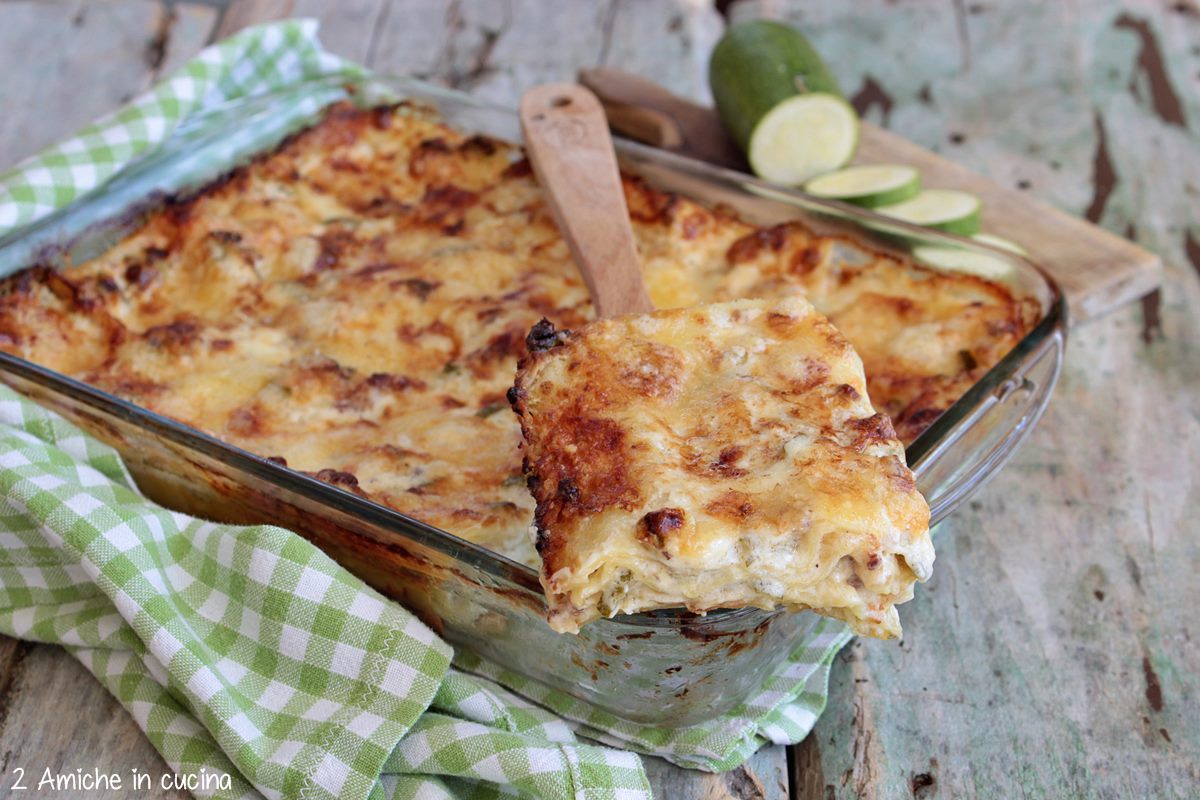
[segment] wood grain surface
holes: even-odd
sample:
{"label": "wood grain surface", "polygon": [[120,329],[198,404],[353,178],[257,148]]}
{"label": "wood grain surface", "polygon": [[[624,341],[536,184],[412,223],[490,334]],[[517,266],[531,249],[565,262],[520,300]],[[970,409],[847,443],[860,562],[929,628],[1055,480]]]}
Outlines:
{"label": "wood grain surface", "polygon": [[[690,773],[650,759],[648,767],[660,798],[923,798],[998,797],[1193,798],[1200,783],[1200,626],[1194,612],[1200,605],[1200,521],[1200,332],[1200,11],[1195,2],[1077,0],[1072,3],[861,0],[854,4],[744,1],[720,4],[728,16],[780,15],[808,32],[868,120],[1001,184],[1097,224],[1160,255],[1165,265],[1163,290],[1082,328],[1071,341],[1060,386],[1039,428],[1005,471],[935,533],[939,556],[934,577],[903,610],[906,634],[902,643],[859,641],[842,653],[832,673],[829,705],[813,734],[786,759],[783,747],[763,749],[745,770],[719,776]],[[319,16],[326,45],[382,71],[415,73],[510,105],[534,83],[569,79],[581,68],[609,64],[643,74],[685,97],[708,104],[703,67],[725,21],[709,4],[687,0],[647,0],[565,4],[547,0],[341,0],[295,0],[291,13]],[[33,2],[0,2],[0,168],[94,118],[195,52],[221,15],[210,8],[184,4]],[[165,769],[131,720],[70,656],[56,648],[3,640],[0,644],[0,797],[13,767]]]}

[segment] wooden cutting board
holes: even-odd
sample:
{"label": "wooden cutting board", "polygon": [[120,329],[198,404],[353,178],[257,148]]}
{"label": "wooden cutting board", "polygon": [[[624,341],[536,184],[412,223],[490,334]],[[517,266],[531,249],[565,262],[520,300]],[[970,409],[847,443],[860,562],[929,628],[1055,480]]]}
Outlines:
{"label": "wooden cutting board", "polygon": [[[888,131],[864,122],[858,151],[852,163],[900,163],[919,168],[926,187],[965,189],[983,199],[983,230],[1016,241],[1028,250],[1031,258],[1057,280],[1066,295],[1072,327],[1101,316],[1160,287],[1163,263],[1156,255],[1108,231],[973,172]],[[613,129],[624,136],[726,167],[749,171],[744,158],[727,134],[714,111],[677,96],[645,78],[617,70],[601,68],[580,71],[579,80],[601,98]]]}

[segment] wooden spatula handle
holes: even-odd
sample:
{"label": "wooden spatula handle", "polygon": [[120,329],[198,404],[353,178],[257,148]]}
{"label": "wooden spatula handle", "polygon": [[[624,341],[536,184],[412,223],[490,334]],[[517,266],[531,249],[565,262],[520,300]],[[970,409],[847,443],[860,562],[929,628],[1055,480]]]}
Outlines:
{"label": "wooden spatula handle", "polygon": [[529,157],[556,222],[586,282],[598,318],[651,311],[653,307],[644,288],[640,266],[612,142],[602,106],[590,91],[575,84],[548,84],[526,91],[520,105],[521,124]]}

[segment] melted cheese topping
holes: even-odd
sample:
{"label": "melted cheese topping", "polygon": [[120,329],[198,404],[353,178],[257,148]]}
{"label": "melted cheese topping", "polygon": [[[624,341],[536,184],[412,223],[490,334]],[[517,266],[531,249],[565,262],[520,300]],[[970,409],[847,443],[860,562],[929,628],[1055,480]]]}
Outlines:
{"label": "melted cheese topping", "polygon": [[[371,110],[334,105],[320,123],[191,198],[170,202],[107,253],[59,272],[32,267],[0,285],[0,347],[184,422],[261,456],[283,458],[287,464],[527,563],[537,563],[526,533],[534,510],[521,473],[520,430],[504,401],[529,328],[543,315],[562,327],[577,327],[592,317],[587,294],[518,147],[491,139],[458,133],[410,105]],[[942,274],[881,256],[848,267],[837,240],[815,238],[797,226],[761,229],[628,178],[625,188],[652,298],[664,308],[738,297],[806,294],[855,343],[867,366],[869,392],[909,441],[1021,338],[1032,319],[1028,305],[994,283]]]}
{"label": "melted cheese topping", "polygon": [[523,427],[530,486],[537,501],[536,526],[552,628],[570,632],[596,617],[684,606],[695,612],[747,606],[807,608],[848,621],[860,633],[877,636],[899,635],[895,604],[911,598],[913,582],[929,577],[934,556],[928,533],[929,510],[904,462],[904,451],[887,417],[870,407],[861,362],[847,341],[803,298],[739,301],[595,322],[565,336],[551,338],[543,325],[530,339],[553,343],[522,362],[512,397]]}

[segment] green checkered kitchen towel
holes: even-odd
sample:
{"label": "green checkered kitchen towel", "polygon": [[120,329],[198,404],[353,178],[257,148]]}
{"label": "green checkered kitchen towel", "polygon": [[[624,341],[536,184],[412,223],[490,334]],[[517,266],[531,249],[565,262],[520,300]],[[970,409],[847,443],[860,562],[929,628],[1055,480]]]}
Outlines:
{"label": "green checkered kitchen towel", "polygon": [[[824,708],[829,662],[850,636],[843,625],[823,620],[742,708],[708,723],[675,729],[633,724],[466,653],[455,654],[407,611],[375,593],[296,534],[270,526],[236,527],[203,522],[159,508],[141,497],[115,453],[11,391],[0,386],[0,633],[67,646],[131,713],[169,765],[203,797],[647,797],[650,791],[636,750],[703,770],[733,769],[764,744],[800,741]],[[188,118],[236,97],[330,75],[361,76],[363,69],[321,51],[313,21],[292,21],[249,30],[203,52],[173,76],[113,115],[0,177],[0,233],[16,230],[81,196],[172,135]]]}

